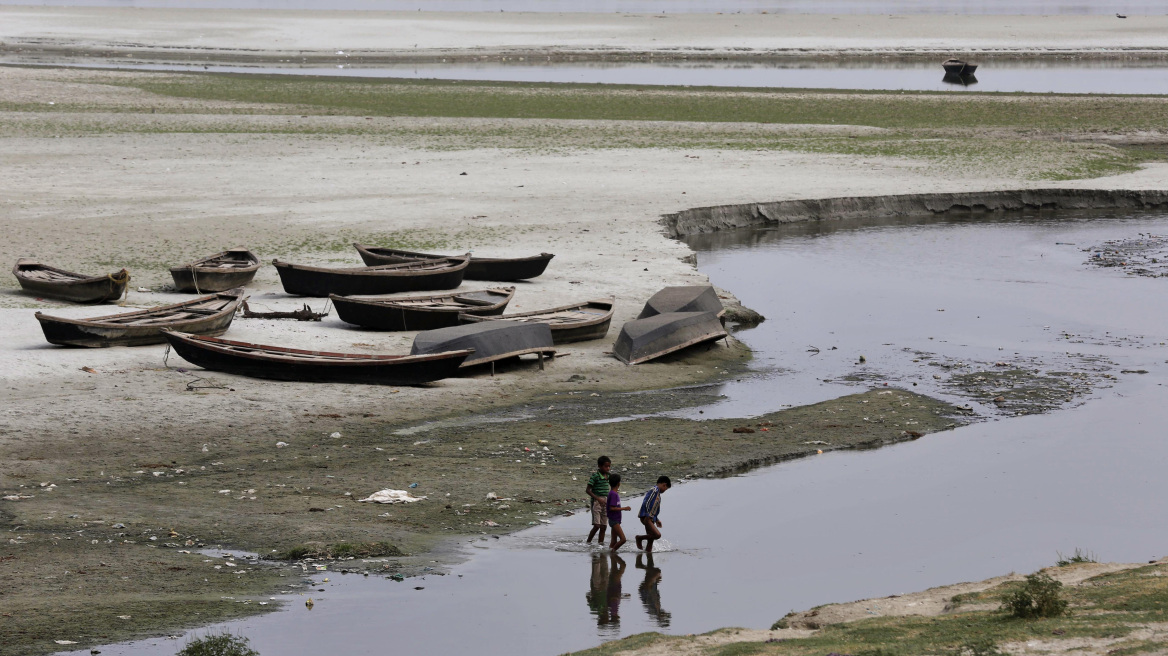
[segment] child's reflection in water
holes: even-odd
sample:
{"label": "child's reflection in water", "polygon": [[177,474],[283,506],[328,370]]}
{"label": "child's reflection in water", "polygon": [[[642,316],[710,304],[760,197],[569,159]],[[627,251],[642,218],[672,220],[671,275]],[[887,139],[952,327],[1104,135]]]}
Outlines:
{"label": "child's reflection in water", "polygon": [[665,628],[669,627],[672,614],[662,609],[660,594],[658,586],[662,578],[661,570],[654,566],[653,553],[647,554],[638,554],[635,564],[636,569],[645,569],[645,577],[639,586],[639,595],[648,614],[660,627]]}
{"label": "child's reflection in water", "polygon": [[590,611],[596,618],[598,627],[616,628],[620,620],[619,606],[622,598],[622,577],[626,567],[625,561],[615,553],[592,553],[590,589],[586,596]]}

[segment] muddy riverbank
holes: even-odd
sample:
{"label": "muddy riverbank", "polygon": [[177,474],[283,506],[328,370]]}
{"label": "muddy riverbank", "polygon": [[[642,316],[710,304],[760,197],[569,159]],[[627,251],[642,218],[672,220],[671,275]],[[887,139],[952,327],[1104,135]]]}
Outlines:
{"label": "muddy riverbank", "polygon": [[[873,391],[745,420],[696,421],[665,418],[585,426],[599,411],[648,410],[644,394],[606,399],[582,381],[573,392],[546,395],[500,413],[512,417],[540,410],[540,418],[503,423],[484,416],[456,418],[431,429],[373,418],[317,416],[299,432],[274,435],[261,423],[240,423],[213,441],[194,449],[182,439],[151,435],[148,463],[138,440],[126,441],[109,429],[89,431],[69,441],[70,457],[61,458],[62,442],[24,443],[17,463],[6,476],[19,500],[6,502],[5,594],[0,600],[10,634],[20,638],[0,648],[2,654],[44,653],[58,648],[57,639],[82,645],[101,644],[264,610],[267,594],[304,591],[302,569],[242,563],[233,567],[198,554],[197,549],[228,546],[270,554],[303,547],[311,551],[346,544],[390,543],[405,554],[343,561],[331,567],[378,574],[418,575],[425,568],[443,568],[463,556],[450,548],[460,536],[508,533],[584,506],[582,486],[600,453],[610,455],[632,490],[646,487],[662,472],[680,480],[716,476],[774,462],[842,449],[870,448],[911,439],[957,425],[964,415],[949,405],[901,390]],[[426,500],[404,505],[381,505],[357,501],[381,488],[404,489]],[[719,357],[704,361],[711,369],[725,360]]]}

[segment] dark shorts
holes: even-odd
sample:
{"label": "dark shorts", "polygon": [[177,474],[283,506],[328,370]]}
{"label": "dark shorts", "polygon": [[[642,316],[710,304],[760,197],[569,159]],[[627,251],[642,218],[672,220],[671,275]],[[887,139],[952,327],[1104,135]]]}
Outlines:
{"label": "dark shorts", "polygon": [[621,524],[621,520],[619,519],[615,519],[609,518],[608,523],[608,527],[613,527],[617,526]]}

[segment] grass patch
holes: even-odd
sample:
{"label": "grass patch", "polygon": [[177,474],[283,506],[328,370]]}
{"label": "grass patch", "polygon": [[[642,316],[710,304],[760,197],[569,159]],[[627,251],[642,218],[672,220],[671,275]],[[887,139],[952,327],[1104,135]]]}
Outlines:
{"label": "grass patch", "polygon": [[1056,564],[1059,568],[1074,564],[1087,563],[1098,563],[1097,556],[1089,550],[1085,551],[1077,548],[1071,556],[1065,556],[1060,552],[1056,552],[1058,557]]}
{"label": "grass patch", "polygon": [[164,74],[109,81],[166,97],[286,106],[328,115],[359,115],[480,118],[514,118],[864,125],[892,128],[964,129],[971,126],[1066,130],[1158,129],[1168,122],[1168,107],[1155,96],[1111,96],[1038,94],[956,94],[931,92],[841,91],[774,89],[725,89],[647,86],[550,84],[424,80],[346,79],[276,76],[244,76],[220,74]]}
{"label": "grass patch", "polygon": [[387,542],[380,541],[376,542],[350,543],[340,543],[329,545],[304,545],[291,548],[274,554],[270,558],[274,560],[294,561],[308,558],[319,559],[363,558],[390,556],[397,557],[405,555],[398,547]]}
{"label": "grass patch", "polygon": [[259,652],[249,647],[249,640],[245,637],[225,633],[195,639],[190,642],[181,650],[175,656],[260,656]]}
{"label": "grass patch", "polygon": [[1057,617],[1066,613],[1069,603],[1061,597],[1062,583],[1043,573],[1036,573],[1027,576],[1025,582],[1022,586],[1003,595],[1002,600],[1002,609],[1008,612],[1012,617],[1020,619],[1029,619]]}

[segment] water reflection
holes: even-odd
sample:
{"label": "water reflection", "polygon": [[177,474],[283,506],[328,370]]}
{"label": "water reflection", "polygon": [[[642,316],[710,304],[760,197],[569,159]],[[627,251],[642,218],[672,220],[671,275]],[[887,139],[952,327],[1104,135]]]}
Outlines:
{"label": "water reflection", "polygon": [[638,589],[639,595],[643,605],[650,618],[661,628],[669,628],[672,614],[662,608],[659,584],[662,579],[661,570],[655,566],[652,552],[646,554],[638,553],[635,564],[635,568],[645,570],[645,576]]}
{"label": "water reflection", "polygon": [[621,600],[626,597],[622,590],[622,576],[628,564],[615,552],[596,552],[591,555],[591,569],[590,588],[586,596],[590,612],[595,617],[600,635],[619,635],[620,610],[619,609]]}
{"label": "water reflection", "polygon": [[961,75],[963,74],[946,73],[943,77],[942,82],[946,84],[955,85],[959,85],[965,87],[976,85],[978,81],[975,75],[971,74]]}

